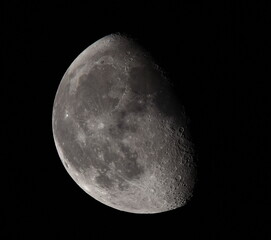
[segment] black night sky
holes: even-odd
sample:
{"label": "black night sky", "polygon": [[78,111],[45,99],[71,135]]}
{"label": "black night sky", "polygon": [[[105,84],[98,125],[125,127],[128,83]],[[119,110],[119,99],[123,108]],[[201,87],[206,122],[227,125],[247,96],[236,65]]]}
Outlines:
{"label": "black night sky", "polygon": [[[2,126],[4,147],[3,162],[8,165],[2,168],[4,192],[1,197],[6,201],[1,214],[4,239],[83,239],[130,239],[156,239],[160,238],[171,239],[266,239],[271,237],[269,209],[271,202],[270,169],[270,120],[267,116],[270,112],[270,88],[267,84],[270,80],[270,6],[262,4],[250,5],[241,1],[216,5],[188,4],[177,1],[145,1],[145,3],[115,1],[85,4],[74,4],[78,1],[50,4],[45,1],[20,2],[10,1],[1,7],[2,37],[1,45],[4,58],[4,86],[2,85],[3,106],[2,115],[5,122]],[[118,32],[130,35],[147,48],[175,83],[177,93],[191,120],[191,128],[199,158],[198,167],[198,181],[192,201],[184,207],[165,213],[150,215],[138,215],[117,211],[96,201],[79,188],[65,170],[59,158],[54,144],[52,132],[52,105],[58,85],[64,73],[74,59],[87,47],[95,41],[106,35]]]}

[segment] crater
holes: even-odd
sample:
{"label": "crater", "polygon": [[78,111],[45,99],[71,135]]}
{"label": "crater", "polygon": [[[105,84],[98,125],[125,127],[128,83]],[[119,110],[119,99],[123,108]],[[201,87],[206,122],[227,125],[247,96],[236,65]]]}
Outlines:
{"label": "crater", "polygon": [[106,56],[103,56],[94,64],[101,65],[99,64],[103,65],[105,64],[112,65],[114,61],[115,60],[111,57],[113,56],[104,55]]}
{"label": "crater", "polygon": [[67,169],[68,168],[70,167],[68,163],[65,161],[63,161],[63,162]]}

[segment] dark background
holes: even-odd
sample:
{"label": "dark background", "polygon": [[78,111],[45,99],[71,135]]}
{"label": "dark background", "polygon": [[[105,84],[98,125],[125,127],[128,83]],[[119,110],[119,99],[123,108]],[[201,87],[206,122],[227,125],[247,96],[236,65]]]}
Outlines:
{"label": "dark background", "polygon": [[[2,135],[5,144],[2,155],[4,164],[2,171],[4,192],[1,217],[4,221],[3,229],[4,239],[56,238],[87,239],[130,239],[158,239],[162,237],[168,239],[233,239],[237,237],[249,239],[269,239],[271,226],[269,210],[271,197],[270,191],[270,127],[267,115],[270,111],[269,94],[270,70],[270,5],[249,5],[243,2],[212,5],[183,4],[178,1],[165,2],[147,1],[143,4],[135,1],[116,1],[84,4],[80,5],[70,1],[54,4],[31,2],[18,3],[10,1],[1,7],[2,39],[1,47],[4,58],[4,79],[2,79],[2,118],[7,122],[2,125]],[[198,182],[193,200],[185,207],[164,213],[151,215],[138,215],[117,211],[94,200],[78,187],[65,170],[58,156],[53,140],[51,121],[53,101],[62,76],[73,60],[87,47],[95,41],[104,36],[116,32],[125,33],[135,38],[156,57],[157,61],[167,72],[176,85],[176,91],[191,120],[191,127],[199,157],[198,168]]]}

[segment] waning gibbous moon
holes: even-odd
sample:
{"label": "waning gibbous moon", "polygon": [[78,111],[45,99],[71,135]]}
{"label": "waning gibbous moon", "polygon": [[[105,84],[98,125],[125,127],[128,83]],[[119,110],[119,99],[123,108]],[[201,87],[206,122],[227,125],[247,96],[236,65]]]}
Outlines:
{"label": "waning gibbous moon", "polygon": [[133,40],[121,35],[112,34],[104,37],[91,45],[80,54],[68,68],[61,81],[54,100],[52,122],[54,140],[59,155],[67,171],[76,183],[93,198],[106,205],[119,210],[134,213],[156,213],[168,211],[185,205],[192,196],[196,178],[195,153],[188,126],[188,118],[185,113],[184,107],[179,104],[172,90],[172,86],[149,54]]}

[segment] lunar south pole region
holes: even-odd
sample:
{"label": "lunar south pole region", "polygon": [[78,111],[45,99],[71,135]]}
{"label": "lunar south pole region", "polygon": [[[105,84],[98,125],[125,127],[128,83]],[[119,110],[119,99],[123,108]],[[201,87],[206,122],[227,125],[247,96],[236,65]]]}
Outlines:
{"label": "lunar south pole region", "polygon": [[132,39],[119,34],[113,34],[104,37],[94,43],[84,50],[71,64],[64,75],[57,90],[54,102],[52,120],[53,135],[58,154],[66,170],[76,183],[93,198],[106,205],[119,210],[134,213],[158,213],[168,211],[185,205],[192,196],[196,177],[195,155],[193,142],[189,133],[188,120],[184,108],[177,100],[172,90],[172,85],[151,56],[138,44]]}

